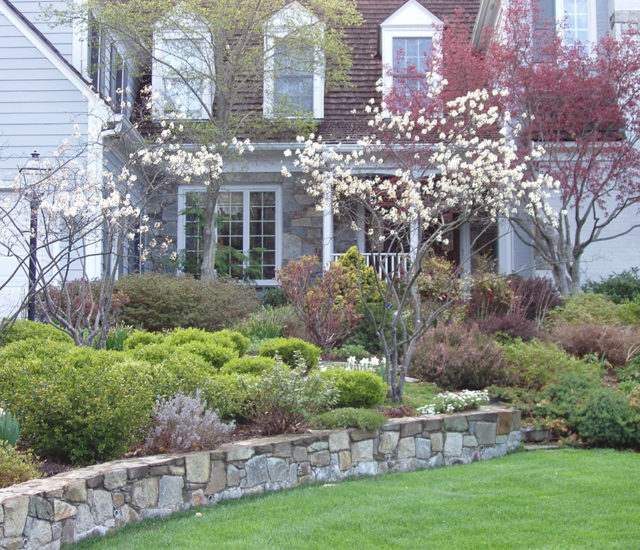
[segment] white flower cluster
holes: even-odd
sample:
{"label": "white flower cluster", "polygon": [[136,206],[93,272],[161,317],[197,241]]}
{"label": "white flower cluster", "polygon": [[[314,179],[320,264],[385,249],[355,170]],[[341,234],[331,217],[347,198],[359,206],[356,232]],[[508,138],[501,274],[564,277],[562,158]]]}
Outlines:
{"label": "white flower cluster", "polygon": [[[453,211],[462,216],[481,211],[488,221],[510,216],[523,209],[528,213],[547,212],[550,193],[557,187],[557,182],[545,175],[531,176],[528,171],[528,162],[543,155],[542,149],[538,148],[524,156],[519,154],[517,142],[518,127],[512,133],[505,130],[511,114],[491,105],[492,97],[503,93],[499,91],[476,90],[446,103],[440,111],[421,109],[416,112],[390,113],[384,103],[379,107],[371,100],[365,111],[371,114],[369,122],[370,134],[362,138],[356,146],[328,145],[320,136],[298,137],[300,147],[295,150],[293,165],[303,173],[308,192],[318,200],[319,208],[326,208],[325,199],[331,195],[335,213],[357,202],[369,212],[373,212],[391,226],[418,224],[426,231],[433,233]],[[394,171],[394,177],[373,175],[381,164]],[[435,88],[432,95],[441,94],[441,89]],[[290,175],[286,169],[282,175]]]}
{"label": "white flower cluster", "polygon": [[446,392],[438,394],[431,403],[416,409],[416,412],[421,415],[430,415],[446,413],[450,413],[477,408],[482,405],[489,404],[489,393],[485,390],[474,391],[470,390],[463,390],[460,392]]}
{"label": "white flower cluster", "polygon": [[355,370],[371,372],[377,372],[381,364],[381,360],[376,357],[366,358],[362,358],[358,361],[353,355],[347,359],[347,370]]}

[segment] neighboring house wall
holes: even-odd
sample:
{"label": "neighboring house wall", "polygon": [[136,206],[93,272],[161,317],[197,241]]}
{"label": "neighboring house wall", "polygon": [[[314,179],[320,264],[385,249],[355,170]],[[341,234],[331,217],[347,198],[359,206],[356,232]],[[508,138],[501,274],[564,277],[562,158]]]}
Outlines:
{"label": "neighboring house wall", "polygon": [[[51,157],[63,140],[70,139],[77,129],[86,136],[89,122],[88,105],[81,92],[7,17],[4,13],[0,10],[0,187],[6,188],[12,186],[19,169],[25,166],[32,151],[38,150],[44,159]],[[26,283],[26,276],[22,274],[11,281],[10,288],[3,290],[0,302],[0,316],[9,313],[23,294]],[[55,33],[49,30],[51,39],[56,41],[64,51],[70,54],[71,35],[69,30]],[[0,281],[6,280],[17,266],[10,258],[0,256]],[[36,2],[18,2],[33,10]]]}

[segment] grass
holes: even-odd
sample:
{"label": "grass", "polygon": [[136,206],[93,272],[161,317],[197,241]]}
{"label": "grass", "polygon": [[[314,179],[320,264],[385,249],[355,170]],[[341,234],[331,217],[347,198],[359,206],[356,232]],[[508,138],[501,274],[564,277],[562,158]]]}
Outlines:
{"label": "grass", "polygon": [[[442,391],[436,385],[426,382],[422,382],[418,383],[405,383],[403,390],[403,404],[415,408],[423,406],[429,402],[431,402],[436,395]],[[394,405],[396,404],[389,401],[387,405]]]}
{"label": "grass", "polygon": [[323,549],[509,548],[637,548],[640,537],[640,454],[607,450],[562,450],[519,453],[493,461],[406,474],[397,474],[347,481],[337,485],[311,486],[223,503],[213,507],[181,513],[168,519],[157,519],[130,526],[105,538],[79,543],[77,549],[246,549]]}

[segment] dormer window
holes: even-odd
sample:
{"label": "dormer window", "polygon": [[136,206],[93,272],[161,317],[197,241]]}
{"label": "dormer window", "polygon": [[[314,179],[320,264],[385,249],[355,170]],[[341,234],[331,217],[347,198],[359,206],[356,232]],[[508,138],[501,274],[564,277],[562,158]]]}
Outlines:
{"label": "dormer window", "polygon": [[279,116],[292,117],[301,114],[309,115],[316,119],[321,119],[324,115],[324,55],[312,44],[305,44],[305,29],[316,28],[320,24],[315,16],[298,2],[292,2],[273,16],[269,22],[265,36],[264,50],[265,54],[263,98],[263,116],[270,118]]}
{"label": "dormer window", "polygon": [[400,86],[408,91],[422,87],[429,63],[429,58],[432,53],[432,43],[442,24],[440,20],[416,0],[409,0],[381,24],[381,49],[383,68],[383,95],[387,95],[394,87]]}
{"label": "dormer window", "polygon": [[313,61],[313,56],[311,52],[297,52],[290,50],[285,42],[280,42],[275,45],[274,58],[274,77],[273,81],[274,87],[273,95],[275,112],[301,112],[312,114],[314,102],[313,90],[314,86]]}
{"label": "dormer window", "polygon": [[431,54],[432,37],[393,37],[393,66],[392,70],[393,82],[394,87],[401,86],[407,90],[418,89],[422,87],[428,64],[428,60]]}
{"label": "dormer window", "polygon": [[189,36],[182,32],[159,31],[155,35],[152,85],[154,94],[157,98],[154,108],[154,115],[163,116],[183,112],[191,119],[208,119],[213,98],[214,88],[211,80],[213,56],[208,53],[210,49],[205,38],[195,31],[193,36]]}

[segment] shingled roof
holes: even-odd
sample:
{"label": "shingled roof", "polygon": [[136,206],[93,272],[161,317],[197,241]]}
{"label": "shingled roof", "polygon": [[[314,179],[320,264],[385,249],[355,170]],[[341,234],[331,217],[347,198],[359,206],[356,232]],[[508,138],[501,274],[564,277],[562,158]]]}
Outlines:
{"label": "shingled roof", "polygon": [[[364,106],[369,99],[376,96],[376,83],[382,76],[382,62],[379,50],[380,24],[407,2],[405,0],[358,0],[358,8],[365,20],[361,26],[346,29],[347,39],[352,49],[353,67],[350,76],[351,86],[327,92],[325,96],[325,117],[318,130],[326,140],[343,140],[348,136],[353,138],[363,134],[366,130],[366,120],[362,113]],[[456,10],[462,8],[471,19],[476,17],[481,0],[417,0],[443,22],[453,16]],[[354,108],[358,114],[352,114]]]}

